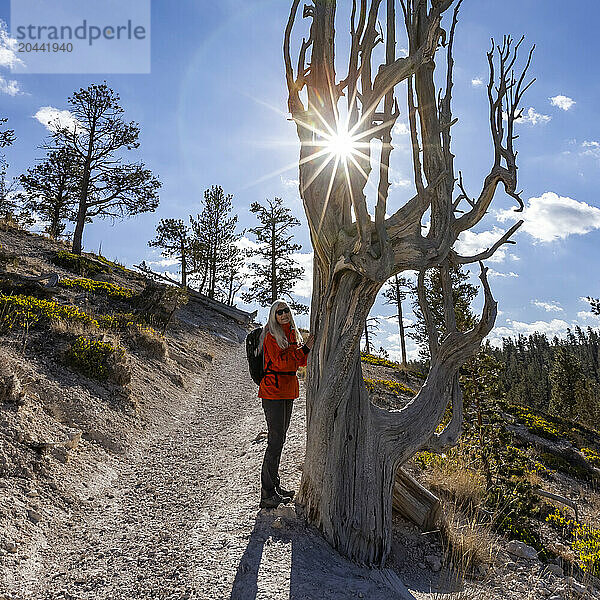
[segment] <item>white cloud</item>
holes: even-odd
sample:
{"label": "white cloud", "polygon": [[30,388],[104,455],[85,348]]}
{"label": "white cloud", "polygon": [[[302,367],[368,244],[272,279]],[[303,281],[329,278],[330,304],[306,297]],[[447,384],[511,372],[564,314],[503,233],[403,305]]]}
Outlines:
{"label": "white cloud", "polygon": [[585,149],[580,152],[580,156],[590,156],[596,158],[600,158],[600,142],[591,140],[593,141],[584,140],[580,146]]}
{"label": "white cloud", "polygon": [[298,187],[299,185],[299,180],[297,179],[293,179],[287,178],[282,175],[281,177],[280,175],[281,182],[284,186],[289,187]]}
{"label": "white cloud", "polygon": [[536,299],[531,301],[533,305],[543,309],[548,312],[564,312],[563,308],[558,302],[553,300],[549,302],[540,301]]}
{"label": "white cloud", "polygon": [[[497,346],[502,346],[502,338],[516,338],[520,334],[527,336],[531,335],[535,332],[546,335],[550,340],[555,336],[559,338],[565,338],[568,329],[574,330],[576,326],[584,327],[589,326],[596,327],[600,326],[600,317],[589,312],[581,311],[576,314],[580,320],[578,321],[573,320],[569,322],[563,319],[553,319],[549,321],[540,320],[530,323],[506,319],[506,325],[495,327],[487,337],[491,344]],[[586,324],[580,321],[588,321]]]}
{"label": "white cloud", "polygon": [[411,185],[412,184],[411,180],[407,179],[404,179],[400,177],[392,177],[391,182],[392,187],[407,187]]}
{"label": "white cloud", "polygon": [[401,123],[396,123],[392,129],[392,133],[398,135],[408,135],[410,134],[410,130],[407,124],[403,122],[399,122]]}
{"label": "white cloud", "polygon": [[257,243],[245,236],[240,237],[235,243],[238,248],[243,251],[248,249],[257,250],[261,245]]}
{"label": "white cloud", "polygon": [[[524,111],[519,118],[515,119],[515,123],[528,124],[534,126],[538,124],[545,124],[551,120],[551,116],[545,115],[539,113],[532,107],[531,107]],[[503,119],[508,121],[508,116],[506,112],[503,112]]]}
{"label": "white cloud", "polygon": [[494,328],[487,338],[494,345],[500,346],[504,337],[516,337],[520,334],[528,336],[536,332],[547,335],[549,338],[566,335],[566,329],[573,326],[566,321],[561,319],[553,319],[549,322],[540,320],[532,323],[523,322],[506,319],[507,325]]}
{"label": "white cloud", "polygon": [[49,131],[54,132],[60,127],[65,127],[73,130],[78,122],[72,114],[67,110],[61,110],[50,106],[46,106],[40,108],[33,117],[46,127]]}
{"label": "white cloud", "polygon": [[17,54],[18,47],[18,43],[16,39],[10,37],[9,32],[8,34],[6,23],[0,19],[0,67],[9,68],[24,64]]}
{"label": "white cloud", "polygon": [[499,221],[524,219],[524,223],[521,229],[536,239],[542,242],[548,242],[559,239],[563,239],[573,234],[584,234],[600,228],[600,209],[583,202],[579,202],[568,197],[562,197],[553,192],[546,192],[540,197],[533,197],[529,199],[523,213],[517,213],[512,210],[499,211],[496,216]]}
{"label": "white cloud", "polygon": [[495,270],[490,268],[488,271],[488,276],[491,277],[512,278],[517,278],[520,276],[516,273],[511,271],[507,273],[500,272],[496,271]]}
{"label": "white cloud", "polygon": [[474,87],[482,86],[483,85],[483,81],[481,78],[477,77],[478,78],[473,78],[471,81],[471,85]]}
{"label": "white cloud", "polygon": [[[492,230],[475,233],[468,230],[461,233],[455,245],[454,249],[460,254],[464,256],[470,256],[475,255],[493,246],[502,236],[505,232],[495,225]],[[500,246],[492,256],[488,260],[491,262],[501,263],[506,257],[506,246]]]}
{"label": "white cloud", "polygon": [[0,75],[0,92],[11,96],[15,96],[22,93],[19,83],[15,80],[7,80]]}
{"label": "white cloud", "polygon": [[180,264],[179,260],[175,259],[165,258],[160,260],[154,261],[146,261],[146,264],[150,266],[168,267],[171,266],[178,265]]}
{"label": "white cloud", "polygon": [[598,315],[590,311],[579,311],[578,313],[577,311],[577,316],[581,319],[587,321],[592,321],[593,323],[600,324],[600,315]]}
{"label": "white cloud", "polygon": [[293,289],[293,293],[303,298],[311,298],[312,294],[313,272],[313,264],[314,252],[308,253],[294,253],[292,255],[297,265],[304,268],[304,273],[301,279],[296,282]]}
{"label": "white cloud", "polygon": [[569,97],[562,95],[556,95],[558,96],[550,97],[549,99],[552,105],[557,107],[567,112],[576,102]]}

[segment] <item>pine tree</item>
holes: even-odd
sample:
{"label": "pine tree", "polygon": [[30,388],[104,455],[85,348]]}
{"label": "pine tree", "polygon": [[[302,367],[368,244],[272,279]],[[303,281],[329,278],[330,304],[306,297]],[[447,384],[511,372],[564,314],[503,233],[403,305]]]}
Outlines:
{"label": "pine tree", "polygon": [[395,275],[393,280],[388,281],[386,287],[384,288],[383,295],[386,299],[384,304],[392,304],[396,309],[396,313],[398,320],[399,331],[401,347],[401,364],[406,367],[407,363],[406,352],[405,334],[402,309],[402,301],[405,300],[407,293],[406,289],[411,285],[407,277]]}
{"label": "pine tree", "polygon": [[[8,129],[0,129],[0,148],[3,148],[9,146],[13,143],[15,139],[14,130]],[[8,119],[4,118],[0,118],[0,127],[6,123],[7,123]]]}
{"label": "pine tree", "polygon": [[232,256],[236,252],[231,250],[231,246],[242,236],[235,232],[238,220],[238,215],[231,215],[233,198],[231,194],[225,195],[222,187],[215,185],[208,189],[204,193],[202,213],[195,218],[190,217],[194,241],[192,258],[200,291],[207,294],[210,298],[223,297],[224,293],[218,289],[228,278],[231,274],[231,266]]}
{"label": "pine tree", "polygon": [[235,297],[243,285],[245,281],[243,277],[243,273],[244,257],[242,252],[235,243],[231,243],[225,255],[223,271],[224,277],[223,286],[224,290],[222,294],[227,304],[232,305],[234,304]]}
{"label": "pine tree", "polygon": [[19,180],[27,196],[26,206],[48,224],[45,230],[52,238],[58,238],[63,232],[65,228],[64,220],[74,220],[75,215],[74,210],[76,205],[81,177],[81,170],[75,156],[66,146],[57,150],[49,151],[43,162],[27,170],[27,173],[20,176]]}
{"label": "pine tree", "polygon": [[8,176],[8,163],[4,155],[0,153],[0,218],[5,222],[10,223],[25,228],[31,226],[34,222],[32,215],[26,204],[26,197],[18,188],[18,178]]}
{"label": "pine tree", "polygon": [[166,258],[176,259],[179,263],[181,276],[181,287],[187,287],[190,273],[188,266],[192,249],[191,229],[180,219],[169,218],[167,219],[161,219],[156,231],[157,234],[155,239],[148,242],[149,247],[158,247],[162,249],[161,255]]}
{"label": "pine tree", "polygon": [[582,385],[584,378],[584,374],[580,363],[566,346],[559,346],[556,351],[550,374],[551,390],[550,412],[559,416],[565,417],[572,420],[576,419],[576,411],[579,398],[582,393]]}
{"label": "pine tree", "polygon": [[120,104],[120,96],[105,84],[91,84],[86,90],[82,88],[69,97],[70,111],[75,121],[73,126],[56,126],[50,143],[43,146],[49,150],[67,148],[81,166],[81,180],[73,240],[73,253],[81,254],[84,225],[97,216],[103,218],[109,217],[114,219],[156,210],[159,201],[157,191],[161,184],[142,163],[123,163],[117,153],[139,147],[139,125],[134,122],[126,123],[122,116],[124,111]]}
{"label": "pine tree", "polygon": [[[477,287],[468,282],[469,274],[463,271],[461,266],[450,268],[450,275],[452,286],[456,323],[459,331],[464,331],[474,326],[476,320],[471,309],[470,304],[477,293]],[[434,323],[443,337],[445,333],[444,304],[441,280],[440,270],[436,268],[428,271],[425,278],[425,292]],[[411,328],[409,335],[418,344],[421,356],[425,358],[429,356],[428,339],[427,331],[422,313],[416,295],[416,284],[412,289],[415,299],[413,303],[413,312],[416,318],[416,322]]]}
{"label": "pine tree", "polygon": [[375,332],[379,330],[380,319],[377,317],[368,317],[365,322],[364,334],[365,342],[365,352],[371,355],[372,351],[371,336],[373,336]]}
{"label": "pine tree", "polygon": [[[16,221],[16,216],[19,209],[19,197],[15,194],[17,181],[8,177],[8,163],[4,154],[0,153],[0,219]],[[9,146],[15,141],[14,130],[8,129],[0,129],[0,149]],[[8,120],[5,118],[0,118],[0,126],[4,125]]]}
{"label": "pine tree", "polygon": [[255,302],[264,307],[270,306],[277,298],[287,298],[290,306],[296,313],[303,314],[308,313],[308,307],[295,301],[291,295],[294,284],[304,274],[304,268],[296,265],[291,254],[301,249],[300,245],[292,242],[293,235],[287,232],[301,223],[291,213],[290,209],[284,206],[282,199],[277,197],[272,201],[267,199],[267,206],[263,206],[257,202],[252,203],[250,210],[256,215],[261,225],[248,230],[254,234],[259,245],[257,249],[248,251],[247,257],[254,260],[253,268],[254,272],[254,279],[248,292],[241,295],[245,302]]}

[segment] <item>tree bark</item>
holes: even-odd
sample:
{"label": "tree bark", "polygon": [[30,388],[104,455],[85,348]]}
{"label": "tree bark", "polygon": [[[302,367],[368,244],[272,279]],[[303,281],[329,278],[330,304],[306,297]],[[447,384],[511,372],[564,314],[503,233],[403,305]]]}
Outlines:
{"label": "tree bark", "polygon": [[186,252],[185,245],[183,241],[182,241],[180,250],[181,254],[181,265],[182,277],[181,286],[185,288],[187,285],[187,273]]}
{"label": "tree bark", "polygon": [[[502,154],[507,166],[493,166],[478,200],[471,202],[465,195],[453,201],[454,172],[448,131],[453,122],[446,120],[450,101],[452,58],[451,49],[459,2],[457,1],[448,44],[447,91],[439,112],[434,82],[434,59],[439,40],[447,38],[440,26],[442,14],[455,0],[401,2],[409,41],[409,56],[394,60],[395,29],[392,22],[387,25],[386,61],[373,79],[372,51],[381,38],[377,32],[378,13],[382,0],[353,3],[348,77],[336,84],[335,55],[335,0],[314,0],[305,6],[302,16],[312,20],[309,39],[303,39],[295,71],[291,58],[291,32],[296,19],[300,0],[293,0],[284,38],[284,62],[288,87],[288,105],[300,141],[299,188],[307,218],[314,250],[311,329],[316,341],[307,361],[307,448],[298,498],[310,520],[339,552],[364,565],[383,566],[390,549],[392,493],[397,468],[422,448],[434,451],[457,442],[462,421],[462,397],[458,383],[459,367],[476,352],[496,320],[496,306],[487,281],[486,269],[481,263],[481,279],[485,299],[481,319],[470,331],[460,332],[446,323],[447,334],[440,340],[422,288],[426,269],[447,264],[449,257],[460,262],[476,262],[478,257],[462,257],[450,252],[460,233],[483,218],[497,186],[502,181],[508,194],[516,198],[516,168],[513,160],[512,123],[516,114],[513,99],[520,100],[520,84],[507,84],[512,67],[501,69],[497,98],[490,91],[491,125],[496,155]],[[370,403],[360,364],[360,340],[379,288],[388,280],[407,269],[419,272],[419,302],[427,324],[431,361],[426,381],[415,398],[399,411],[386,411]],[[390,217],[385,218],[389,184],[390,134],[399,112],[393,97],[393,86],[407,79],[416,195]],[[371,140],[383,141],[374,221],[367,211],[365,188],[371,172]],[[356,147],[343,157],[331,142],[344,126]],[[349,121],[343,123],[337,105],[343,90],[347,90]],[[510,62],[510,38],[506,36],[499,60],[504,68]],[[452,421],[439,433],[436,430],[450,401],[452,404]],[[502,101],[508,98],[508,123],[503,143]],[[472,208],[457,218],[455,212],[461,199],[466,198]],[[422,236],[422,220],[429,209],[431,228]],[[394,2],[387,0],[388,16],[394,18]],[[376,112],[384,99],[384,113]],[[497,245],[507,242],[510,231]],[[401,307],[398,312],[402,334]]]}
{"label": "tree bark", "polygon": [[73,239],[72,248],[72,252],[75,254],[80,255],[83,247],[82,243],[82,239],[86,216],[87,216],[87,206],[85,200],[83,201],[80,199]]}

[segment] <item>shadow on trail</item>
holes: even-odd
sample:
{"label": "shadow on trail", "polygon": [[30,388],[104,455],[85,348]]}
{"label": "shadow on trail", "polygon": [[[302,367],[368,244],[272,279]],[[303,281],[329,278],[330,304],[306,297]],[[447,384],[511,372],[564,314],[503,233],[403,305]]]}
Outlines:
{"label": "shadow on trail", "polygon": [[[296,516],[292,508],[281,507],[274,510],[262,510],[257,514],[255,524],[247,546],[238,566],[229,600],[254,600],[265,597],[285,597],[286,591],[290,600],[326,600],[364,597],[373,600],[409,600],[414,598],[393,569],[369,569],[359,566],[343,557],[329,545],[315,528],[306,524],[303,518]],[[426,593],[431,591],[431,581],[411,582],[411,588]]]}

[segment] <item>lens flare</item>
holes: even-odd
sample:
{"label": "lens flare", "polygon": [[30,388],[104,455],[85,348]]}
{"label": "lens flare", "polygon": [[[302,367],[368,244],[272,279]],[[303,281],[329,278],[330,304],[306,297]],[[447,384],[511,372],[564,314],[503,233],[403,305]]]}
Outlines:
{"label": "lens flare", "polygon": [[325,143],[324,146],[328,151],[331,154],[342,159],[348,158],[352,153],[356,151],[356,141],[344,126],[338,128],[337,132],[329,137]]}

